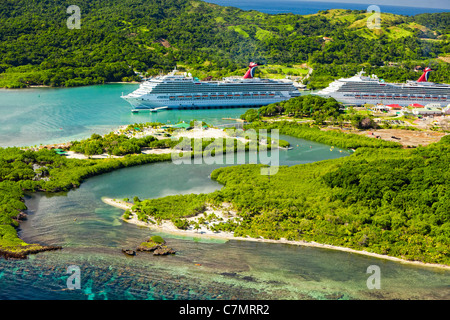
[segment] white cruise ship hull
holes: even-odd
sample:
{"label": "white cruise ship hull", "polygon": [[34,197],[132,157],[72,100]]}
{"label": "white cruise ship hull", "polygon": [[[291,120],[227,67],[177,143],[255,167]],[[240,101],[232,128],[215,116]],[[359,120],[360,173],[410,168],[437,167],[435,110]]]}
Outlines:
{"label": "white cruise ship hull", "polygon": [[150,97],[142,98],[138,98],[123,96],[121,97],[133,106],[133,108],[137,110],[141,109],[146,110],[151,110],[160,108],[171,109],[186,109],[209,108],[222,108],[245,107],[258,107],[290,99],[291,97],[256,98],[242,99],[230,99],[222,98],[204,100],[198,99],[199,100],[173,101],[166,99],[151,99]]}
{"label": "white cruise ship hull", "polygon": [[254,69],[258,65],[251,62],[249,69],[244,78],[226,78],[222,81],[201,81],[191,76],[176,75],[176,70],[168,75],[153,78],[142,83],[138,89],[122,97],[125,100],[131,104],[134,109],[147,109],[151,110],[158,109],[187,109],[210,108],[253,107],[257,107],[283,101],[301,95],[299,91],[290,80],[277,80],[253,78]]}
{"label": "white cruise ship hull", "polygon": [[423,76],[417,81],[409,81],[404,84],[385,83],[374,75],[371,77],[363,76],[363,71],[350,78],[343,78],[333,81],[328,87],[317,92],[316,94],[327,98],[331,97],[344,104],[353,105],[378,104],[386,104],[384,105],[397,104],[403,106],[414,104],[426,105],[431,103],[444,107],[450,104],[450,85],[444,84],[429,83],[424,75],[428,75],[430,70],[427,68]]}
{"label": "white cruise ship hull", "polygon": [[321,94],[317,94],[325,98],[331,97],[339,102],[344,104],[358,106],[362,106],[366,104],[374,104],[372,105],[381,104],[388,105],[393,104],[397,104],[403,106],[407,106],[413,104],[417,104],[426,105],[430,103],[439,104],[442,108],[450,104],[450,98],[445,97],[413,98],[391,98],[391,99],[383,97],[384,98],[374,97],[363,97],[357,98],[344,96],[344,94],[337,93]]}

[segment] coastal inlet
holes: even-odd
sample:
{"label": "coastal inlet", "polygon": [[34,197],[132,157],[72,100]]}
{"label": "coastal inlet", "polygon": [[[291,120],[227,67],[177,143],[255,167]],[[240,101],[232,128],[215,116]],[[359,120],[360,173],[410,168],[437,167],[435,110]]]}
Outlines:
{"label": "coastal inlet", "polygon": [[[217,239],[204,239],[194,234],[187,236],[158,232],[121,221],[124,210],[104,204],[102,197],[120,199],[138,197],[142,199],[163,197],[168,195],[212,192],[223,187],[209,178],[211,171],[221,165],[177,165],[167,162],[127,168],[87,179],[79,188],[60,195],[33,194],[27,197],[28,219],[21,224],[20,235],[25,242],[64,246],[63,250],[38,254],[22,261],[0,260],[0,297],[12,299],[132,299],[445,299],[450,296],[447,285],[448,272],[436,269],[405,265],[395,262],[334,250],[271,243]],[[348,155],[335,150],[331,151],[329,146],[289,137],[279,136],[293,146],[292,150],[280,152],[280,165],[292,165]],[[177,252],[173,255],[155,256],[143,252],[130,257],[122,253],[121,248],[135,248],[140,243],[158,234]],[[367,267],[371,265],[379,265],[382,271],[382,291],[367,290]],[[81,290],[67,290],[67,267],[71,265],[78,265],[81,270]]]}

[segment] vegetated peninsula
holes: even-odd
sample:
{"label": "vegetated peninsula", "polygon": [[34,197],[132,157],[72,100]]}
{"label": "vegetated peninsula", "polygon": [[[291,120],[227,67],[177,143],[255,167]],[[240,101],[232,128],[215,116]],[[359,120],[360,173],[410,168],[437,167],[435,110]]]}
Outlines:
{"label": "vegetated peninsula", "polygon": [[[235,166],[217,169],[210,176],[225,186],[212,194],[170,196],[158,199],[138,200],[133,204],[121,204],[125,211],[124,219],[157,228],[166,225],[165,230],[202,230],[209,236],[225,232],[235,237],[321,244],[325,246],[344,248],[412,261],[446,265],[450,264],[450,217],[448,213],[449,163],[450,135],[444,135],[439,142],[415,148],[403,146],[399,143],[335,130],[323,130],[311,124],[300,124],[295,121],[284,121],[260,122],[256,120],[245,128],[277,129],[283,134],[329,144],[333,147],[356,149],[354,153],[348,157],[280,168],[277,174],[270,176],[261,175],[261,165]],[[301,109],[301,100],[313,98],[299,97],[283,104],[288,110]],[[332,102],[318,97],[317,105],[323,106],[324,110],[331,110]],[[355,116],[354,123],[359,124],[359,116]],[[234,213],[220,216],[224,211]],[[314,117],[313,107],[310,116]],[[248,111],[245,116],[253,115]]]}
{"label": "vegetated peninsula", "polygon": [[[440,142],[413,149],[380,146],[358,148],[355,153],[347,157],[288,167],[280,167],[278,173],[270,177],[261,175],[260,165],[244,165],[215,169],[210,177],[224,185],[223,189],[207,195],[184,195],[138,201],[126,214],[131,219],[130,212],[134,212],[140,221],[157,225],[157,221],[170,220],[180,229],[186,229],[191,226],[188,218],[203,214],[208,206],[220,208],[225,203],[231,204],[230,210],[236,211],[238,219],[213,224],[210,230],[214,232],[231,232],[238,237],[262,238],[272,240],[284,239],[292,241],[305,241],[366,251],[408,260],[449,265],[449,237],[450,227],[448,187],[448,170],[450,142],[449,136],[445,136]],[[289,122],[270,126],[295,136],[303,136],[303,127]],[[314,136],[322,138],[323,131],[317,130]]]}
{"label": "vegetated peninsula", "polygon": [[168,0],[164,1],[144,0],[80,0],[75,4],[80,7],[81,29],[68,29],[66,23],[69,16],[66,1],[5,0],[0,3],[0,87],[19,88],[32,85],[61,86],[74,86],[126,81],[138,81],[143,77],[166,73],[177,66],[180,71],[187,71],[201,79],[208,77],[220,79],[224,76],[243,74],[250,60],[266,65],[257,70],[257,77],[275,77],[293,76],[311,89],[326,87],[335,78],[352,76],[363,67],[368,74],[374,74],[389,82],[401,82],[417,78],[416,66],[433,68],[433,81],[450,83],[449,59],[450,53],[449,37],[450,13],[421,14],[412,17],[381,13],[381,29],[367,28],[367,20],[373,14],[362,10],[328,10],[312,15],[279,14],[275,15],[220,6],[195,0]]}
{"label": "vegetated peninsula", "polygon": [[18,238],[16,228],[21,220],[26,218],[24,211],[26,207],[23,200],[24,192],[42,191],[47,192],[62,192],[78,187],[83,180],[89,177],[121,168],[136,165],[160,161],[170,160],[170,154],[155,155],[151,154],[130,155],[119,158],[111,158],[92,160],[68,159],[53,150],[43,149],[36,151],[22,149],[14,147],[0,149],[0,255],[9,258],[24,258],[28,254],[48,250],[61,249],[42,245],[26,243]]}
{"label": "vegetated peninsula", "polygon": [[[233,143],[229,144],[225,140],[212,138],[207,141],[188,136],[172,137],[176,130],[171,126],[166,129],[160,129],[161,123],[146,123],[129,125],[122,129],[102,136],[94,134],[89,138],[46,148],[22,148],[12,147],[0,149],[0,255],[9,258],[24,258],[27,254],[50,250],[61,249],[57,247],[26,243],[18,238],[16,229],[21,221],[27,217],[24,211],[26,207],[23,200],[24,192],[33,192],[40,191],[52,193],[68,191],[79,186],[83,180],[96,175],[127,167],[162,161],[168,161],[173,158],[170,152],[151,152],[168,149],[187,158],[205,154],[212,155],[214,151],[223,153],[250,150],[259,150],[261,144],[250,140],[240,140],[235,137],[231,137]],[[274,140],[270,145],[265,145],[266,150],[288,142]],[[142,134],[144,129],[150,130],[151,134],[137,138],[133,136]]]}

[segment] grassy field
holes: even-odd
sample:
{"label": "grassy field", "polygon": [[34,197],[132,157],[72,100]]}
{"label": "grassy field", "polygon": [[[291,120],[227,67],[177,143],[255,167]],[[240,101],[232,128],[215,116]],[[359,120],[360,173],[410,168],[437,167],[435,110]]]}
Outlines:
{"label": "grassy field", "polygon": [[332,9],[327,11],[327,13],[322,12],[317,14],[307,15],[308,16],[323,16],[329,19],[335,19],[344,22],[350,23],[349,29],[358,29],[358,35],[371,39],[376,38],[384,34],[388,36],[388,38],[395,40],[401,38],[412,36],[415,29],[418,29],[424,32],[430,31],[427,27],[414,22],[409,22],[401,23],[404,21],[402,16],[395,15],[390,13],[380,13],[381,27],[380,29],[371,29],[367,27],[369,21],[369,24],[374,22],[373,18],[374,12],[368,13],[359,13],[361,14],[350,13],[346,10],[342,9]]}
{"label": "grassy field", "polygon": [[[249,36],[249,34],[245,31],[243,30],[242,26],[228,26],[228,29],[232,30],[242,35],[243,37],[248,38]],[[223,21],[223,18],[222,19]]]}

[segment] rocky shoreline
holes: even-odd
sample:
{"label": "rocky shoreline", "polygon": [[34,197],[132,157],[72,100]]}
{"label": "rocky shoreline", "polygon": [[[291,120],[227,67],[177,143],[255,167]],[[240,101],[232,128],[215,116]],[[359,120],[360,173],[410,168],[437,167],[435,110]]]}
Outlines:
{"label": "rocky shoreline", "polygon": [[39,253],[47,251],[53,251],[60,250],[63,248],[60,246],[46,246],[32,245],[32,248],[20,250],[21,251],[14,251],[2,249],[0,247],[0,257],[2,257],[8,260],[23,260],[28,258],[28,255],[33,254]]}
{"label": "rocky shoreline", "polygon": [[[49,251],[61,250],[63,248],[60,246],[47,246],[36,244],[31,244],[24,246],[19,246],[8,248],[4,248],[0,247],[0,258],[4,258],[8,260],[20,260],[27,259],[29,254],[34,254]],[[27,219],[27,215],[24,211],[19,211],[18,215],[12,219],[19,223]]]}
{"label": "rocky shoreline", "polygon": [[[358,250],[345,247],[341,247],[327,244],[323,244],[312,241],[309,242],[302,240],[293,241],[295,240],[277,239],[279,240],[260,238],[252,238],[248,236],[242,237],[237,237],[231,232],[220,231],[218,232],[211,232],[209,229],[199,233],[194,230],[180,230],[174,227],[172,223],[164,223],[159,226],[145,222],[139,221],[135,216],[131,219],[124,219],[125,222],[132,223],[139,226],[143,226],[162,232],[183,235],[189,235],[198,237],[222,239],[227,240],[239,240],[272,243],[279,243],[312,247],[335,250],[374,257],[376,258],[393,261],[401,263],[427,267],[445,269],[450,270],[450,266],[441,264],[408,260],[392,256],[370,252],[362,250]],[[107,198],[102,198],[103,202],[124,210],[131,210],[132,204],[124,201]]]}
{"label": "rocky shoreline", "polygon": [[168,247],[163,245],[157,245],[155,246],[150,248],[142,246],[139,246],[136,250],[136,251],[147,252],[152,252],[154,256],[161,255],[165,255],[174,254],[176,253],[174,249]]}
{"label": "rocky shoreline", "polygon": [[134,256],[138,252],[151,252],[155,256],[175,254],[176,252],[175,250],[167,246],[165,240],[158,236],[154,236],[143,242],[134,250],[132,249],[122,249],[123,253],[130,256]]}

